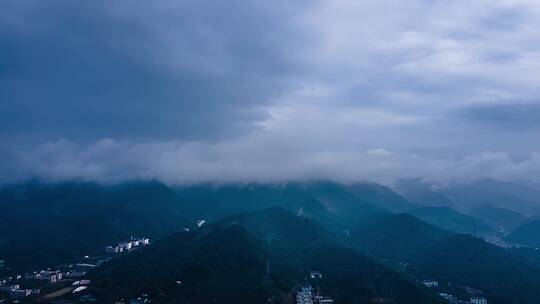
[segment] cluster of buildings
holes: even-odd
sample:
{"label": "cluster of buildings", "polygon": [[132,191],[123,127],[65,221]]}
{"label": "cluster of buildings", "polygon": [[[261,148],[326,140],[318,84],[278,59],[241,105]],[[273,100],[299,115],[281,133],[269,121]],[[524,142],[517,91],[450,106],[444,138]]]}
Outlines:
{"label": "cluster of buildings", "polygon": [[487,304],[487,299],[486,299],[482,297],[471,297],[470,300],[470,304]]}
{"label": "cluster of buildings", "polygon": [[[450,304],[487,304],[487,299],[481,295],[484,293],[480,290],[465,286],[458,287],[467,292],[471,296],[467,299],[458,299],[458,297],[451,293],[447,292],[439,292],[438,294],[443,298]],[[432,279],[425,279],[420,282],[424,285],[430,288],[439,288],[439,281]]]}
{"label": "cluster of buildings", "polygon": [[439,293],[439,297],[440,296],[445,299],[448,303],[453,304],[487,304],[487,299],[481,296],[473,296],[468,299],[469,300],[462,300],[458,299],[455,295],[448,293]]}
{"label": "cluster of buildings", "polygon": [[[22,300],[29,297],[34,298],[42,297],[42,288],[56,283],[62,282],[59,286],[64,287],[66,280],[76,280],[73,284],[72,288],[74,293],[86,289],[90,282],[89,280],[80,279],[91,269],[106,261],[99,258],[95,264],[88,263],[88,259],[85,263],[68,264],[60,265],[54,270],[48,269],[35,271],[31,273],[26,273],[8,277],[0,280],[0,293],[7,297],[13,301]],[[34,286],[31,288],[24,288],[21,286]],[[45,289],[51,289],[48,287]]]}
{"label": "cluster of buildings", "polygon": [[67,275],[67,273],[63,273],[59,270],[42,270],[33,274],[26,274],[25,277],[27,279],[34,279],[41,280],[45,281],[50,284],[56,283],[62,279],[63,275]]}
{"label": "cluster of buildings", "polygon": [[297,291],[296,296],[296,303],[299,304],[314,304],[313,297],[313,292],[312,294],[313,289],[310,287],[302,287]]}
{"label": "cluster of buildings", "polygon": [[310,286],[305,286],[299,288],[296,293],[296,303],[299,304],[333,304],[334,300],[331,298],[323,295],[318,292],[317,292]]}
{"label": "cluster of buildings", "polygon": [[[109,255],[102,255],[93,257],[86,256],[78,263],[58,265],[53,269],[49,268],[28,273],[10,276],[0,280],[0,304],[7,302],[10,303],[20,300],[48,299],[52,303],[62,302],[63,300],[57,298],[66,293],[79,294],[83,294],[78,298],[80,302],[92,302],[96,300],[92,295],[86,294],[90,281],[84,278],[88,271],[113,258]],[[150,241],[148,237],[135,238],[131,237],[130,241],[120,242],[115,246],[106,246],[106,254],[115,253],[127,252],[139,247],[149,245]],[[4,266],[4,261],[0,259],[0,268]],[[32,286],[32,289],[21,287],[23,286],[28,287]],[[48,294],[44,294],[44,290],[48,290]]]}
{"label": "cluster of buildings", "polygon": [[113,254],[126,252],[140,246],[145,246],[150,244],[150,241],[148,237],[136,238],[132,237],[129,241],[121,242],[114,246],[106,246],[105,249],[105,253],[109,254]]}
{"label": "cluster of buildings", "polygon": [[19,284],[15,284],[11,285],[0,285],[0,291],[6,293],[11,299],[16,300],[22,299],[33,294],[37,294],[41,291],[38,289],[27,289],[21,288]]}
{"label": "cluster of buildings", "polygon": [[[296,294],[296,304],[333,304],[334,300],[331,298],[320,293],[319,288],[314,288],[309,284],[301,287],[297,289]],[[318,281],[323,278],[322,274],[318,271],[313,270],[309,272],[309,278],[311,282],[317,286]]]}

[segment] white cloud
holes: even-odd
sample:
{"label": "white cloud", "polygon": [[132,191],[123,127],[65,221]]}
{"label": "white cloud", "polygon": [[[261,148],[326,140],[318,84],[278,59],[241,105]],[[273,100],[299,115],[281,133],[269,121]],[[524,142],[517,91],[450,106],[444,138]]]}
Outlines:
{"label": "white cloud", "polygon": [[525,178],[540,181],[540,153],[533,153],[528,157],[520,161],[514,160],[503,152],[486,152],[458,158],[441,158],[397,153],[380,148],[361,150],[326,147],[315,149],[303,146],[288,146],[288,138],[280,143],[279,139],[271,140],[264,138],[250,137],[240,141],[209,144],[194,142],[156,142],[138,143],[122,142],[106,139],[84,146],[76,145],[65,140],[44,144],[35,151],[18,151],[14,166],[25,169],[13,175],[0,177],[5,181],[12,181],[33,176],[53,180],[63,180],[78,179],[105,182],[115,182],[137,179],[158,179],[171,184],[213,181],[271,181],[298,180],[314,178],[328,178],[346,182],[370,180],[389,184],[398,178],[422,176],[432,181],[470,180],[486,177],[508,180]]}

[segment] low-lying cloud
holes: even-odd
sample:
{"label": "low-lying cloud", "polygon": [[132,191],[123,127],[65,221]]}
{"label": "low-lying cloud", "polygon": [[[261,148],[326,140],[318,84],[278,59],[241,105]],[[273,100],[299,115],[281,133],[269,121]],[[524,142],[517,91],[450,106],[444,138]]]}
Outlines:
{"label": "low-lying cloud", "polygon": [[19,151],[11,158],[12,162],[2,172],[11,174],[1,176],[2,182],[14,182],[36,177],[51,181],[81,180],[114,183],[125,181],[156,179],[171,184],[186,184],[211,181],[230,182],[248,182],[253,181],[272,182],[313,179],[331,179],[343,182],[352,182],[366,180],[390,184],[398,178],[408,178],[422,176],[427,180],[440,182],[473,180],[488,177],[504,180],[528,179],[540,181],[540,153],[533,153],[524,159],[516,160],[502,152],[487,152],[456,158],[435,158],[411,154],[402,154],[382,149],[354,150],[325,148],[308,150],[300,146],[290,147],[277,145],[264,139],[246,138],[246,140],[211,144],[196,142],[151,142],[141,143],[119,142],[108,138],[89,145],[83,146],[63,140],[42,145],[33,150]]}

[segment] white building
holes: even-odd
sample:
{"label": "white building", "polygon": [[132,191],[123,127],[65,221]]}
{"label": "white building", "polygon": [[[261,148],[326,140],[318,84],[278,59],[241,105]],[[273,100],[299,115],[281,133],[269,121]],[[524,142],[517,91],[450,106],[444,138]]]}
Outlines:
{"label": "white building", "polygon": [[296,299],[296,303],[299,304],[313,304],[313,302],[312,289],[309,287],[302,287],[298,292],[297,290]]}
{"label": "white building", "polygon": [[37,274],[34,277],[39,280],[43,280],[47,281],[52,284],[62,279],[62,273],[58,270],[54,271],[41,271]]}
{"label": "white building", "polygon": [[132,247],[132,243],[130,242],[121,242],[123,243],[119,243],[118,245],[121,249],[122,247],[124,251],[126,250],[130,250]]}
{"label": "white building", "polygon": [[438,287],[439,284],[438,281],[437,281],[433,279],[425,279],[424,281],[423,279],[421,283],[426,286],[431,288]]}
{"label": "white building", "polygon": [[470,304],[487,304],[487,299],[483,297],[471,297],[470,300]]}
{"label": "white building", "polygon": [[132,237],[130,241],[117,243],[119,244],[115,246],[106,246],[104,251],[108,254],[112,254],[121,253],[125,251],[128,251],[135,247],[137,247],[143,245],[145,246],[150,244],[150,242],[149,238],[145,237],[139,238],[134,238]]}
{"label": "white building", "polygon": [[147,237],[143,237],[138,239],[140,245],[149,245],[150,243],[149,238]]}
{"label": "white building", "polygon": [[120,251],[120,250],[119,246],[107,246],[105,247],[105,251],[108,255],[109,254],[119,253]]}

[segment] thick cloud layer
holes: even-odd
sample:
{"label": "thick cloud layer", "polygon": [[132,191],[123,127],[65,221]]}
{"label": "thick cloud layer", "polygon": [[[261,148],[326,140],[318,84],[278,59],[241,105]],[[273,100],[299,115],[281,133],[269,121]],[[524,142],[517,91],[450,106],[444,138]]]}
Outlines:
{"label": "thick cloud layer", "polygon": [[390,184],[398,177],[413,177],[422,176],[427,180],[443,182],[450,181],[470,181],[488,176],[504,180],[518,180],[524,177],[540,181],[540,153],[533,153],[524,159],[517,160],[504,153],[489,152],[458,158],[435,158],[410,154],[398,154],[384,149],[356,150],[334,148],[308,149],[301,144],[282,146],[281,138],[264,137],[260,138],[256,136],[237,141],[212,144],[197,142],[181,142],[177,141],[137,143],[121,142],[105,139],[89,146],[80,146],[63,140],[42,145],[32,150],[20,151],[3,172],[17,172],[16,176],[10,176],[11,181],[31,176],[39,176],[55,181],[78,179],[111,183],[137,179],[157,179],[172,184],[179,184],[211,181],[232,182],[248,182],[252,181],[273,182],[319,178],[348,182],[367,180]]}
{"label": "thick cloud layer", "polygon": [[265,104],[293,84],[286,78],[299,69],[294,59],[298,54],[288,52],[284,46],[291,42],[302,43],[291,23],[296,11],[277,2],[259,6],[253,1],[225,1],[220,3],[200,1],[156,1],[152,3],[125,1],[112,3],[108,1],[3,1],[0,20],[0,60],[3,67],[0,77],[1,92],[0,123],[2,133],[9,135],[16,133],[52,138],[63,136],[71,138],[91,140],[109,136],[128,138],[206,138],[224,135],[233,130],[244,130],[253,121],[265,115],[254,106]]}
{"label": "thick cloud layer", "polygon": [[6,181],[34,176],[56,179],[80,178],[105,182],[137,178],[158,178],[172,183],[212,180],[276,180],[306,178],[333,178],[346,181],[361,179],[388,181],[398,177],[423,176],[437,180],[482,177],[540,179],[540,95],[537,86],[540,81],[540,5],[535,1],[515,0],[493,1],[402,1],[390,0],[368,1],[336,0],[304,1],[149,1],[0,1],[0,179]]}

